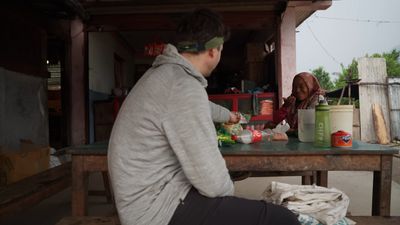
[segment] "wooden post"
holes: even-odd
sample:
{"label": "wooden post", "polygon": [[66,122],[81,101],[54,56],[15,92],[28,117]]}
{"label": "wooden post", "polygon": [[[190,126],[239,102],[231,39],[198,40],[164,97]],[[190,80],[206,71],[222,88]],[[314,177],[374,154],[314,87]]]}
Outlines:
{"label": "wooden post", "polygon": [[70,68],[69,85],[70,89],[69,91],[70,99],[69,97],[70,115],[70,144],[73,145],[86,144],[87,134],[87,113],[86,104],[88,84],[87,71],[85,71],[87,54],[87,41],[86,34],[83,23],[79,19],[71,20],[71,29]]}
{"label": "wooden post", "polygon": [[400,122],[399,124],[400,118],[400,102],[399,98],[400,94],[400,77],[394,77],[392,78],[388,78],[388,90],[390,119],[389,123],[391,124],[391,136],[392,140],[395,139],[400,140]]}
{"label": "wooden post", "polygon": [[[376,103],[381,105],[384,117],[387,122],[389,117],[388,110],[388,106],[387,87],[386,80],[387,76],[386,67],[386,63],[384,58],[371,58],[363,57],[358,60],[358,72],[361,79],[359,86],[360,110],[361,141],[370,142],[376,142],[377,140],[374,130],[374,126],[372,116],[372,104]],[[390,126],[388,123],[387,132],[390,135],[389,126]]]}
{"label": "wooden post", "polygon": [[373,193],[372,201],[373,199],[372,211],[372,215],[375,216],[379,215],[382,216],[390,216],[391,189],[391,183],[392,179],[391,178],[392,174],[391,172],[392,166],[392,162],[393,156],[381,156],[382,161],[381,162],[381,171],[374,171],[373,182]]}
{"label": "wooden post", "polygon": [[282,102],[282,97],[286,97],[290,95],[292,87],[292,81],[295,75],[296,71],[296,38],[295,34],[296,22],[295,7],[287,7],[281,18],[280,24],[278,25],[277,34],[277,61],[277,75],[279,88],[278,100],[280,106]]}

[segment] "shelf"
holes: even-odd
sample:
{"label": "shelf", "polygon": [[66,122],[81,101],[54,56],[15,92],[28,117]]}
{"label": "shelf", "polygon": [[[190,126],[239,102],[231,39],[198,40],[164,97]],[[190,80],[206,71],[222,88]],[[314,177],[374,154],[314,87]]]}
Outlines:
{"label": "shelf", "polygon": [[273,121],[273,115],[255,115],[251,117],[250,122],[253,121]]}
{"label": "shelf", "polygon": [[[253,104],[253,94],[221,94],[219,95],[209,95],[209,100],[215,103],[225,107],[232,111],[238,111],[244,113],[254,113]],[[277,106],[275,98],[275,93],[271,92],[266,93],[260,93],[256,95],[258,101],[267,100],[273,100],[273,111],[277,111]],[[273,121],[273,116],[274,112],[270,115],[256,115],[252,116],[250,122],[255,121]],[[258,114],[259,110],[257,107],[256,111]]]}

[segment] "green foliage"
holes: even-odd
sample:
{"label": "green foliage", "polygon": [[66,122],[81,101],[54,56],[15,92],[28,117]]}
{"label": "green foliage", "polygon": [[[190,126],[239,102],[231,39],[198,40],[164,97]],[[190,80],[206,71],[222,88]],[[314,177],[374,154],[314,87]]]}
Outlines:
{"label": "green foliage", "polygon": [[[318,79],[321,85],[325,90],[330,91],[336,89],[342,88],[347,85],[346,80],[350,79],[354,79],[358,78],[358,64],[356,59],[353,59],[350,65],[346,67],[341,63],[342,70],[337,80],[332,82],[329,76],[329,73],[325,71],[323,67],[321,66],[311,71]],[[386,62],[387,70],[388,77],[400,77],[400,50],[393,49],[391,52],[379,54],[377,53],[373,54],[371,57],[385,58]]]}
{"label": "green foliage", "polygon": [[329,76],[329,73],[325,71],[323,67],[321,66],[316,69],[312,70],[311,73],[316,76],[322,88],[328,91],[334,90],[335,88],[335,86],[331,80]]}
{"label": "green foliage", "polygon": [[[379,58],[385,58],[387,70],[387,73],[388,77],[400,77],[400,50],[393,49],[391,52],[379,54],[377,53],[374,54],[370,57]],[[344,68],[343,64],[342,66],[342,72],[339,77],[335,82],[335,84],[336,88],[340,88],[346,85],[346,78],[349,76],[350,72],[352,73],[351,78],[357,78],[358,76],[358,71],[357,67],[358,65],[357,60],[353,59],[351,64],[346,67],[348,68]]]}
{"label": "green foliage", "polygon": [[346,80],[350,79],[354,79],[358,78],[358,67],[357,69],[358,64],[356,60],[354,59],[353,59],[351,64],[346,68],[344,68],[343,64],[341,64],[342,70],[338,78],[335,82],[335,87],[337,88],[341,88],[347,85]]}
{"label": "green foliage", "polygon": [[376,53],[371,56],[374,57],[381,57],[385,58],[386,62],[387,69],[387,73],[388,77],[400,77],[400,50],[393,49],[392,51],[388,53],[378,54]]}

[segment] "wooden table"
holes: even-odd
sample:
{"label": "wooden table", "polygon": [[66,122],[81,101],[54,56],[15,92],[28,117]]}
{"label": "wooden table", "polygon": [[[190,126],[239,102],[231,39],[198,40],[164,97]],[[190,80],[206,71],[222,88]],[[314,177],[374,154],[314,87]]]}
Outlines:
{"label": "wooden table", "polygon": [[[357,141],[353,141],[353,147],[348,149],[340,148],[316,148],[310,143],[302,143],[297,141],[297,139],[291,139],[287,142],[279,142],[257,143],[248,145],[238,144],[220,148],[229,170],[232,171],[244,171],[259,172],[280,171],[284,172],[289,171],[373,171],[372,215],[389,216],[390,212],[391,189],[392,175],[392,161],[393,155],[399,153],[399,149],[389,147],[375,144],[369,144]],[[83,216],[87,214],[88,173],[98,171],[107,171],[107,144],[97,144],[71,147],[67,150],[72,156],[72,216]]]}

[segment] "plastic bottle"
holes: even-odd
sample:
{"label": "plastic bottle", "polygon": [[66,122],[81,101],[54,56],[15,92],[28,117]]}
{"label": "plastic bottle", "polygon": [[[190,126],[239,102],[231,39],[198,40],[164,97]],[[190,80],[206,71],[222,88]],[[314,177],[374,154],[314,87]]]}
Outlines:
{"label": "plastic bottle", "polygon": [[325,147],[327,148],[331,146],[330,121],[330,108],[325,99],[321,99],[315,109],[315,134],[314,145],[317,147]]}
{"label": "plastic bottle", "polygon": [[236,141],[241,143],[248,144],[262,141],[262,135],[261,131],[255,130],[243,130],[237,135],[232,135],[232,139]]}

